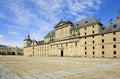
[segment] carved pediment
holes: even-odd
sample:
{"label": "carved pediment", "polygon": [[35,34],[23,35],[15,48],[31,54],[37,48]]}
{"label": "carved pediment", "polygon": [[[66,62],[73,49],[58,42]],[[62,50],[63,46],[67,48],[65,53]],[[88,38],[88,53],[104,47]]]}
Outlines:
{"label": "carved pediment", "polygon": [[68,21],[62,21],[58,23],[55,27],[56,28],[63,26],[67,24],[72,24],[72,22]]}

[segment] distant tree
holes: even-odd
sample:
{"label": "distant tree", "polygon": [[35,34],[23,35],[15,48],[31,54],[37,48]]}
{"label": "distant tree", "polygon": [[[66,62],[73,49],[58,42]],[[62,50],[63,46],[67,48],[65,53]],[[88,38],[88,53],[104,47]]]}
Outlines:
{"label": "distant tree", "polygon": [[17,55],[23,55],[23,52],[17,52]]}
{"label": "distant tree", "polygon": [[1,55],[6,55],[4,51],[3,52],[2,50]]}
{"label": "distant tree", "polygon": [[7,50],[7,55],[12,55],[12,52],[8,51]]}

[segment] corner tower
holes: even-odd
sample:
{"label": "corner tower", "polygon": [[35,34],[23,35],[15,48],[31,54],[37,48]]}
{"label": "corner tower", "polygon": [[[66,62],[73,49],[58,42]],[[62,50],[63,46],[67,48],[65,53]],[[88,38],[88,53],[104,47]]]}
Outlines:
{"label": "corner tower", "polygon": [[28,30],[28,34],[27,37],[24,41],[24,47],[27,47],[31,46],[32,40],[30,39],[30,35]]}

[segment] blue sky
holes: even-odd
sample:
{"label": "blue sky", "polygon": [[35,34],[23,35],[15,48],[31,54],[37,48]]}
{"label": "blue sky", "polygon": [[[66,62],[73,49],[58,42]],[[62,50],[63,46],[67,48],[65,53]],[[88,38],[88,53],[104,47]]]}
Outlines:
{"label": "blue sky", "polygon": [[0,0],[0,44],[4,45],[13,46],[23,47],[23,40],[26,38],[28,30],[30,31],[31,39],[35,39],[38,41],[44,39],[44,37],[49,31],[54,29],[54,27],[61,19],[65,20],[69,20],[73,22],[75,22],[87,17],[91,16],[95,16],[97,19],[101,19],[101,21],[103,24],[107,24],[110,19],[113,18],[115,22],[115,20],[117,16],[117,12],[120,8],[120,1],[118,0]]}

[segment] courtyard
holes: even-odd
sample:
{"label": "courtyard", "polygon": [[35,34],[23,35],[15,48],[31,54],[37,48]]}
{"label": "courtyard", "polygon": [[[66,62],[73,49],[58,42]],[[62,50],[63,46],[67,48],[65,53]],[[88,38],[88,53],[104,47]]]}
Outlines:
{"label": "courtyard", "polygon": [[0,56],[0,79],[120,79],[120,59],[116,58],[88,58],[70,57],[44,57],[36,56],[32,57],[24,56]]}

